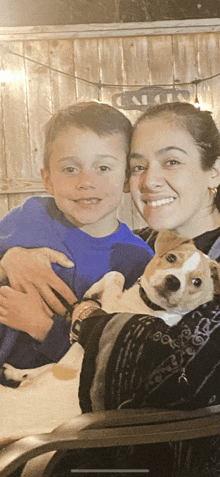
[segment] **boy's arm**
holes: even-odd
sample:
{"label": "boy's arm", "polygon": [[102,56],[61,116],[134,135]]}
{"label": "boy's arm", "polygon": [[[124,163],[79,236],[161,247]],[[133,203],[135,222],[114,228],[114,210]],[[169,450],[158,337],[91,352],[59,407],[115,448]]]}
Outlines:
{"label": "boy's arm", "polygon": [[53,292],[52,289],[56,290],[68,303],[72,304],[77,300],[74,294],[68,286],[56,275],[51,266],[52,262],[68,268],[75,265],[63,254],[54,250],[45,247],[34,249],[27,249],[20,247],[14,247],[6,252],[0,262],[0,280],[6,276],[7,276],[11,287],[18,291],[27,291],[31,283],[40,294],[44,301],[58,314],[64,314],[66,309]]}

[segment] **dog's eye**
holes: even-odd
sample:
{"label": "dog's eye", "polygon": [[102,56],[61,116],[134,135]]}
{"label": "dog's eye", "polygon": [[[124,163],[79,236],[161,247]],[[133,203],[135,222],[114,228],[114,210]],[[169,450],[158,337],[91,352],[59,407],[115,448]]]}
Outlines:
{"label": "dog's eye", "polygon": [[195,285],[193,286],[200,287],[202,283],[202,280],[199,278],[196,278],[192,280],[192,283]]}
{"label": "dog's eye", "polygon": [[171,263],[172,263],[176,262],[177,258],[174,254],[170,254],[166,256],[166,260]]}

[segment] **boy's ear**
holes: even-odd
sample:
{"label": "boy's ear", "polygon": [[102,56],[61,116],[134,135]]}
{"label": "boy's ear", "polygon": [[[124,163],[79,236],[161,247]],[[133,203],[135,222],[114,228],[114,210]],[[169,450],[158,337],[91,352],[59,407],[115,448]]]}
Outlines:
{"label": "boy's ear", "polygon": [[44,186],[47,191],[50,195],[54,195],[54,191],[53,184],[51,178],[50,172],[44,168],[42,168],[41,171],[41,175]]}
{"label": "boy's ear", "polygon": [[219,156],[216,160],[214,165],[211,170],[210,181],[209,179],[210,184],[210,188],[217,187],[219,186],[220,182],[220,158]]}
{"label": "boy's ear", "polygon": [[123,191],[125,193],[131,192],[130,191],[129,179],[127,176],[125,179]]}

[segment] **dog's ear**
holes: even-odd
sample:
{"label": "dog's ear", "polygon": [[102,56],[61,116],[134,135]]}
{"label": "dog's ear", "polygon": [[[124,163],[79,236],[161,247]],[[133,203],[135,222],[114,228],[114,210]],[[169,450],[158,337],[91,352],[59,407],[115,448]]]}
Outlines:
{"label": "dog's ear", "polygon": [[182,237],[171,231],[166,229],[161,229],[158,233],[155,243],[155,251],[157,255],[161,256],[170,251],[174,249],[178,246],[184,243],[189,243],[193,244],[192,240],[185,237]]}
{"label": "dog's ear", "polygon": [[220,295],[220,264],[217,262],[213,260],[210,260],[211,277],[212,277],[214,285],[214,294],[219,295]]}

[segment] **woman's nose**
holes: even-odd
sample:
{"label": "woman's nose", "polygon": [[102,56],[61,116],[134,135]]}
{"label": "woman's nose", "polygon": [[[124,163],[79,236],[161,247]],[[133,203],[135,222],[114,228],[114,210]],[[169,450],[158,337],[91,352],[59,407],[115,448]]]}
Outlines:
{"label": "woman's nose", "polygon": [[81,171],[78,175],[77,188],[80,189],[91,189],[95,188],[95,182],[94,173],[93,175],[92,171]]}
{"label": "woman's nose", "polygon": [[147,188],[153,190],[156,188],[160,187],[163,185],[164,179],[161,168],[157,166],[152,166],[150,165],[145,172],[141,176],[141,185],[143,188]]}

